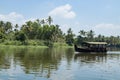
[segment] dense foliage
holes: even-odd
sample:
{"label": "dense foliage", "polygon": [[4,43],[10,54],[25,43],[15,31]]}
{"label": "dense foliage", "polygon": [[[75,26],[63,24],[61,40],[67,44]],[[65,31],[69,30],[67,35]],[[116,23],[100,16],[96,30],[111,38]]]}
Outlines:
{"label": "dense foliage", "polygon": [[56,46],[58,42],[61,45],[66,45],[66,43],[69,45],[73,45],[74,43],[79,44],[80,44],[85,41],[99,41],[103,42],[104,41],[108,43],[109,43],[110,46],[120,46],[120,36],[115,37],[115,36],[106,37],[106,36],[99,34],[101,35],[95,36],[95,32],[91,30],[89,31],[80,30],[79,34],[76,38],[71,28],[69,28],[66,34],[61,30],[59,25],[52,24],[53,20],[50,15],[47,19],[38,20],[40,19],[38,19],[34,21],[28,21],[24,24],[21,26],[17,25],[19,24],[14,25],[10,22],[8,22],[0,21],[0,42],[1,44],[12,45],[38,45],[45,46],[43,45],[48,46],[53,46],[54,43]]}
{"label": "dense foliage", "polygon": [[120,47],[120,36],[108,36],[110,37],[99,34],[98,36],[95,36],[95,32],[91,30],[89,31],[80,30],[79,34],[75,40],[76,43],[79,44],[80,44],[85,41],[90,41],[103,42],[107,42],[108,44],[108,46],[113,47]]}

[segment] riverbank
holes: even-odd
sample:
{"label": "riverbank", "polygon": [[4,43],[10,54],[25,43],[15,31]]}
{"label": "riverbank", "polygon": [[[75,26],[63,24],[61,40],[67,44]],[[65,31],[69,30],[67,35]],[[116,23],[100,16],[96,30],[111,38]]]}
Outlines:
{"label": "riverbank", "polygon": [[61,45],[57,43],[53,43],[55,44],[52,46],[40,45],[10,45],[0,44],[0,48],[73,48],[73,46],[65,45]]}

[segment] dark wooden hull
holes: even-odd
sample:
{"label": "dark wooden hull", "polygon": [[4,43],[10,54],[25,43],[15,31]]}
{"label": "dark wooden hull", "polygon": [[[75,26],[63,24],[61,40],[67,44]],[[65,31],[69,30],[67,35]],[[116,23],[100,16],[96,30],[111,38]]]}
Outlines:
{"label": "dark wooden hull", "polygon": [[108,51],[104,48],[100,48],[102,49],[98,48],[93,49],[87,48],[79,48],[75,45],[74,44],[75,51],[78,52],[106,52]]}

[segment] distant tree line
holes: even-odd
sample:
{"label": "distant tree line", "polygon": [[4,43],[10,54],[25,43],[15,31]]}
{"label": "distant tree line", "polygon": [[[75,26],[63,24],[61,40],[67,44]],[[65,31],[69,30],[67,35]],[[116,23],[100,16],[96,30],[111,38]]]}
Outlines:
{"label": "distant tree line", "polygon": [[75,38],[75,42],[78,44],[81,44],[82,42],[89,41],[104,42],[107,42],[108,44],[108,46],[113,47],[120,47],[120,36],[108,36],[110,37],[99,34],[98,36],[95,36],[95,32],[92,30],[88,31],[80,30],[79,32],[79,36],[78,34],[77,38]]}
{"label": "distant tree line", "polygon": [[44,45],[51,46],[55,43],[62,43],[60,44],[64,43],[69,45],[73,45],[74,43],[79,44],[80,44],[85,41],[98,41],[103,42],[103,41],[107,42],[110,46],[115,46],[120,47],[120,36],[115,37],[115,36],[106,37],[106,36],[99,34],[101,35],[95,36],[95,32],[91,30],[89,31],[80,30],[79,33],[80,34],[76,37],[71,28],[69,28],[66,34],[61,30],[59,25],[57,24],[52,24],[53,20],[50,15],[47,19],[37,19],[34,21],[28,21],[24,24],[20,26],[18,24],[14,25],[10,22],[8,22],[0,21],[0,43],[2,44],[11,45],[9,44],[14,45]]}

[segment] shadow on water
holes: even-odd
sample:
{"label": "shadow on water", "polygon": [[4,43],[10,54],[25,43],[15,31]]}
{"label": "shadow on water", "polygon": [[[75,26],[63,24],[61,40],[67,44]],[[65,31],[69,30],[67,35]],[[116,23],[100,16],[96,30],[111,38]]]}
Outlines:
{"label": "shadow on water", "polygon": [[75,53],[74,57],[74,61],[80,60],[82,62],[89,63],[93,62],[91,63],[96,62],[102,62],[106,61],[107,55],[107,53]]}

